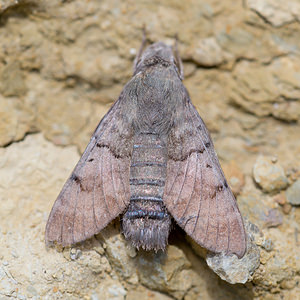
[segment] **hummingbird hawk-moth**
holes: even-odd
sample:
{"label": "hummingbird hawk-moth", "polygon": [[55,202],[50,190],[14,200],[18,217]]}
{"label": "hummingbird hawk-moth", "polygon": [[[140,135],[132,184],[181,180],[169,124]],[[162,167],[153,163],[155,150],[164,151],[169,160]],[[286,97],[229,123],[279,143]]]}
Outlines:
{"label": "hummingbird hawk-moth", "polygon": [[87,147],[71,175],[65,184],[52,208],[46,227],[46,243],[55,242],[64,246],[83,241],[100,232],[107,224],[120,215],[122,216],[122,230],[125,236],[135,247],[150,250],[165,249],[173,220],[193,239],[201,246],[215,253],[235,254],[239,257],[244,256],[246,249],[246,236],[242,219],[234,196],[227,183],[215,152],[212,140],[204,123],[191,101],[188,93],[182,82],[183,77],[182,64],[177,50],[159,41],[145,48],[143,43],[135,60],[133,77],[124,87],[119,97],[98,125]]}

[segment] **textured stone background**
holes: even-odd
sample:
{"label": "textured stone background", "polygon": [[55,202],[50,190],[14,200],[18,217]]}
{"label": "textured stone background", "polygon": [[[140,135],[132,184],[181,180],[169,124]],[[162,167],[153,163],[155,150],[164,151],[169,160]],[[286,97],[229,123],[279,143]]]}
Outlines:
{"label": "textured stone background", "polygon": [[[5,0],[0,3],[0,299],[129,299],[300,299],[300,239],[299,234],[300,204],[300,0],[229,0],[109,1],[84,0],[66,1],[13,1]],[[260,264],[245,284],[232,285],[219,278],[206,264],[204,251],[194,246],[179,229],[172,233],[167,254],[138,253],[124,241],[117,222],[93,239],[75,248],[59,251],[44,248],[44,227],[51,207],[64,182],[79,158],[98,122],[118,95],[132,73],[132,62],[141,40],[141,29],[144,23],[147,28],[149,39],[153,41],[163,40],[172,44],[174,35],[178,32],[180,49],[185,69],[185,84],[194,103],[211,131],[220,160],[238,200],[243,215],[253,224],[254,240],[260,250]]]}

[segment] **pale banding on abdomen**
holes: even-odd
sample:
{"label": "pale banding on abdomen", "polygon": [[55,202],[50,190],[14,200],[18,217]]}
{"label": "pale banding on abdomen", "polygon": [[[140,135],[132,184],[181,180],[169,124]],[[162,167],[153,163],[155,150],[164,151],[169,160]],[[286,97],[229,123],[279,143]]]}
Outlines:
{"label": "pale banding on abdomen", "polygon": [[150,132],[135,135],[130,170],[130,204],[123,216],[123,220],[122,224],[125,237],[133,243],[137,248],[141,247],[146,250],[155,249],[153,250],[163,249],[166,247],[171,224],[171,218],[163,202],[163,198],[167,166],[167,146],[163,138],[156,134]]}

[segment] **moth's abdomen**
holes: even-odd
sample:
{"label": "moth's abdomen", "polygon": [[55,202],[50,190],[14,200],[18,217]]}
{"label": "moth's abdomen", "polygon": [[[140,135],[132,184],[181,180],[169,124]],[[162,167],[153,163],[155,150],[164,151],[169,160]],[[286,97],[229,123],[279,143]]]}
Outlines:
{"label": "moth's abdomen", "polygon": [[130,169],[130,181],[131,201],[148,200],[154,202],[161,202],[163,194],[165,182],[167,157],[166,146],[156,134],[140,134],[135,136]]}
{"label": "moth's abdomen", "polygon": [[167,157],[167,147],[163,139],[156,134],[152,133],[141,133],[135,136],[130,169],[130,204],[123,218],[123,229],[125,237],[132,242],[134,246],[143,248],[147,250],[153,249],[156,250],[165,248],[167,244],[171,221],[170,217],[163,203],[163,196],[166,177]]}

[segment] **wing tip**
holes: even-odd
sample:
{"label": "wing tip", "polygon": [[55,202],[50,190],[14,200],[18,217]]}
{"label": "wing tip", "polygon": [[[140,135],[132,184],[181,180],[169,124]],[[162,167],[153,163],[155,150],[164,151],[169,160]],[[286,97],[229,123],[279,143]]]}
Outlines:
{"label": "wing tip", "polygon": [[210,245],[206,244],[203,240],[198,240],[194,237],[193,237],[188,233],[186,234],[197,244],[201,247],[212,253],[216,254],[222,254],[226,256],[236,255],[239,259],[243,258],[247,252],[247,242],[246,235],[243,235],[243,239],[239,240],[241,241],[236,243],[235,244],[228,248],[227,245],[222,247],[218,247],[214,244],[215,245]]}
{"label": "wing tip", "polygon": [[245,255],[247,251],[247,247],[246,245],[242,245],[244,246],[238,248],[229,250],[227,249],[216,250],[215,247],[213,250],[212,248],[210,249],[206,247],[203,248],[205,248],[209,251],[215,254],[222,254],[226,256],[230,256],[235,255],[239,258],[237,259],[242,259]]}
{"label": "wing tip", "polygon": [[234,250],[227,253],[226,254],[226,255],[230,255],[232,254],[236,255],[239,259],[242,259],[245,255],[247,251],[247,246],[243,246],[245,247],[242,247],[239,249]]}
{"label": "wing tip", "polygon": [[245,230],[243,230],[243,232],[242,236],[239,241],[236,239],[234,244],[230,247],[227,249],[226,254],[228,253],[229,255],[231,254],[235,254],[239,259],[243,258],[247,251],[247,238]]}
{"label": "wing tip", "polygon": [[77,244],[79,244],[85,242],[85,241],[90,239],[99,233],[101,231],[99,231],[92,234],[88,234],[83,237],[77,238],[76,237],[72,240],[74,241],[69,241],[66,239],[56,238],[52,237],[52,239],[46,231],[45,235],[45,241],[46,247],[55,247],[59,249],[62,248],[71,247]]}

